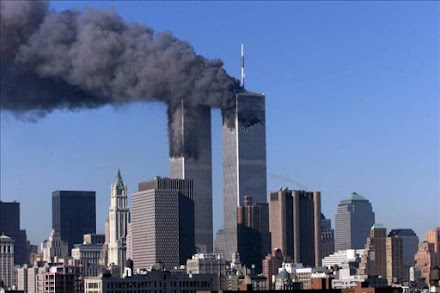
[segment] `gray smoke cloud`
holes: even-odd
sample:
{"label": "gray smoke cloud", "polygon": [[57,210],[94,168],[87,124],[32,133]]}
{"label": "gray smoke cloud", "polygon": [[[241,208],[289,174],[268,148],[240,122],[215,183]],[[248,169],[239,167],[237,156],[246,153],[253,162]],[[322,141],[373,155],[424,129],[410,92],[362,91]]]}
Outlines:
{"label": "gray smoke cloud", "polygon": [[[218,59],[210,60],[197,54],[189,43],[178,39],[168,32],[156,33],[149,27],[132,23],[127,23],[113,10],[99,10],[87,8],[82,11],[70,10],[61,12],[49,11],[49,1],[1,1],[1,109],[19,114],[37,113],[42,116],[56,109],[73,109],[94,108],[109,104],[114,105],[136,101],[161,101],[167,104],[171,113],[176,110],[183,100],[188,108],[203,106],[221,109],[226,123],[230,124],[231,114],[235,104],[234,93],[241,90],[238,81],[225,72],[222,61]],[[169,131],[170,146],[179,141],[176,131]],[[176,147],[170,147],[170,156],[178,156],[183,151]]]}

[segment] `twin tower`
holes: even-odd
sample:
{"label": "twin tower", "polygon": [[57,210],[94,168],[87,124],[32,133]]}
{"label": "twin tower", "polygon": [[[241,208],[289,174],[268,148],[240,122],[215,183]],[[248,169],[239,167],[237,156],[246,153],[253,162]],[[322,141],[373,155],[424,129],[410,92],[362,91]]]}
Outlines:
{"label": "twin tower", "polygon": [[[254,202],[267,202],[266,163],[265,99],[265,95],[244,91],[235,95],[235,104],[228,118],[223,120],[223,166],[224,212],[225,258],[230,259],[233,253],[237,251],[237,206],[243,206],[245,196],[252,196]],[[177,129],[177,136],[181,145],[191,145],[196,150],[196,155],[185,153],[170,157],[170,177],[178,179],[193,179],[194,189],[195,215],[195,241],[197,248],[212,252],[213,246],[212,167],[211,134],[211,108],[201,106],[189,110],[182,104],[180,108],[171,113],[174,129]]]}

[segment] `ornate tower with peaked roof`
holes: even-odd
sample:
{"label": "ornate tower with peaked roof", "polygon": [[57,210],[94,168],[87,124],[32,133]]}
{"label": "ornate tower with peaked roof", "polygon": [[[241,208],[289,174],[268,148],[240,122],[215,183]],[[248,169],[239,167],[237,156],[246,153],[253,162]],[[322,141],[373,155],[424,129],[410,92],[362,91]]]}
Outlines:
{"label": "ornate tower with peaked roof", "polygon": [[122,271],[125,264],[126,254],[126,247],[127,225],[129,221],[130,214],[127,202],[127,187],[123,182],[120,171],[119,169],[115,181],[111,186],[111,202],[109,210],[108,225],[108,237],[107,235],[108,243],[108,257],[107,266],[119,266]]}

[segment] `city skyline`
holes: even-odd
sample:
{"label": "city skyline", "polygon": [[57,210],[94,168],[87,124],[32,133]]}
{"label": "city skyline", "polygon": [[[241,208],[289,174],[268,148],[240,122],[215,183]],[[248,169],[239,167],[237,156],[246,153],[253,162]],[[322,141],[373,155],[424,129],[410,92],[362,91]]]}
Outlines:
{"label": "city skyline", "polygon": [[[182,29],[177,28],[183,18],[168,24],[155,17],[146,23],[159,31],[170,29],[179,37],[190,41],[199,53],[222,58],[229,73],[238,77],[240,40],[245,42],[247,52],[247,87],[254,91],[264,91],[266,100],[268,183],[267,194],[281,187],[302,189],[300,185],[306,185],[308,190],[322,191],[322,211],[333,223],[338,202],[355,191],[369,199],[376,214],[376,222],[384,223],[389,228],[413,228],[421,238],[429,228],[439,225],[438,174],[438,103],[435,96],[435,78],[439,70],[425,62],[438,60],[438,53],[422,47],[436,40],[429,32],[416,37],[416,32],[431,21],[430,17],[410,26],[404,26],[403,16],[382,33],[355,21],[355,17],[348,12],[359,12],[361,4],[339,4],[352,23],[363,29],[365,42],[350,30],[335,26],[314,35],[313,29],[305,30],[310,34],[283,47],[283,42],[276,47],[260,45],[249,24],[245,25],[243,34],[220,35],[224,44],[218,49],[209,45],[212,35],[204,41],[206,34],[189,25]],[[1,116],[1,200],[6,201],[20,201],[22,213],[21,229],[26,229],[31,243],[40,243],[50,232],[50,194],[56,190],[95,190],[97,206],[96,232],[103,233],[109,194],[108,187],[113,181],[115,170],[120,167],[128,186],[129,197],[136,189],[136,183],[155,176],[166,176],[169,172],[165,106],[156,104],[131,104],[114,110],[109,107],[77,112],[57,111],[33,123],[23,122],[2,111]],[[221,123],[218,111],[213,111],[213,191],[214,235],[223,222],[221,142]],[[324,35],[335,28],[335,37],[351,36],[354,40],[330,48],[321,59],[299,47],[288,58],[297,66],[290,71],[280,70],[281,59],[308,37],[322,45],[328,40]],[[349,55],[344,64],[332,71],[324,66],[317,68],[319,61],[331,62],[332,58],[341,58],[335,47],[346,53],[351,48],[359,49],[364,44],[378,58],[369,68],[365,59],[368,50]],[[430,4],[415,8],[409,3],[401,6],[372,3],[375,7],[396,8],[406,16],[429,11]],[[111,3],[126,20],[139,22],[139,15],[128,8],[123,9],[118,3]],[[299,11],[323,10],[327,5],[283,4],[296,6]],[[57,10],[84,4],[64,2],[50,4]],[[386,24],[385,15],[370,8],[367,16],[379,16],[379,23]],[[427,205],[418,202],[422,194],[433,211],[427,213],[422,209]],[[389,49],[371,45],[378,37]],[[145,8],[158,9],[168,4],[145,4]],[[412,29],[411,39],[400,35],[405,29]],[[266,58],[266,53],[274,54],[275,50],[282,50],[281,56]],[[36,222],[32,216],[34,209],[43,212]],[[317,79],[309,75],[323,69],[328,76],[318,74]],[[398,216],[388,211],[397,205],[401,211]],[[387,42],[386,36],[398,38],[397,44]],[[88,6],[107,7],[110,3],[93,3]],[[397,64],[406,61],[411,69],[405,69]],[[190,4],[178,4],[184,9],[195,8]],[[316,62],[307,63],[301,59],[318,58]],[[417,77],[416,84],[403,84]],[[229,4],[225,5],[241,7],[249,4]],[[409,46],[416,38],[421,44]],[[231,18],[237,22],[238,17],[234,11]],[[258,4],[254,12],[262,13]],[[207,21],[202,16],[194,21]],[[341,90],[344,84],[351,90]],[[208,9],[205,3],[199,10]],[[221,10],[216,17],[223,15],[225,11]],[[350,65],[359,62],[360,68]],[[385,81],[391,81],[384,90]],[[272,64],[274,68],[266,72]]]}

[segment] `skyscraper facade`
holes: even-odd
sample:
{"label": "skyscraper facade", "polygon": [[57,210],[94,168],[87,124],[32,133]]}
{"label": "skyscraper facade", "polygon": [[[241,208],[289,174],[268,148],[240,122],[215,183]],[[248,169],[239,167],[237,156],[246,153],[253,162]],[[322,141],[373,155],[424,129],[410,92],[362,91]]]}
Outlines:
{"label": "skyscraper facade", "polygon": [[[182,102],[181,106],[169,111],[169,123],[173,125],[170,129],[170,140],[173,140],[172,146],[177,146],[178,151],[174,150],[170,150],[171,154],[170,163],[170,177],[178,179],[192,179],[194,186],[195,228],[195,241],[200,250],[205,250],[212,253],[213,247],[212,192],[212,166],[211,143],[211,110],[209,107],[199,106],[188,109]],[[176,129],[180,129],[180,133],[172,133]]]}
{"label": "skyscraper facade", "polygon": [[387,235],[386,231],[386,227],[381,224],[374,224],[370,230],[370,236],[367,240],[367,246],[372,246],[374,249],[374,270],[370,270],[370,274],[377,275],[384,277],[386,277],[386,239]]}
{"label": "skyscraper facade", "polygon": [[[266,142],[265,119],[265,95],[249,92],[237,93],[234,108],[229,111],[229,118],[224,115],[223,130],[223,161],[224,183],[224,220],[225,244],[225,258],[230,260],[233,253],[237,251],[238,247],[237,234],[237,206],[243,206],[245,196],[252,196],[254,203],[267,203],[266,168]],[[250,113],[256,114],[253,120],[248,117]]]}
{"label": "skyscraper facade", "polygon": [[358,275],[376,275],[387,279],[389,284],[393,282],[404,282],[402,238],[398,235],[394,235],[391,237],[387,237],[386,228],[383,224],[374,224],[370,230],[370,237],[367,238],[364,251],[361,257],[361,262],[359,266]]}
{"label": "skyscraper facade", "polygon": [[52,228],[60,235],[62,240],[68,244],[68,249],[69,253],[74,244],[78,244],[82,243],[84,234],[92,233],[96,233],[96,206],[95,191],[54,191],[52,194]]}
{"label": "skyscraper facade", "polygon": [[270,193],[269,205],[270,225],[270,230],[272,242],[272,247],[284,249],[285,255],[291,257],[295,263],[302,263],[307,266],[319,266],[321,259],[321,197],[320,192],[310,192],[299,190],[291,190],[285,189]]}
{"label": "skyscraper facade", "polygon": [[419,239],[415,232],[411,229],[392,229],[388,235],[389,237],[398,236],[402,239],[402,247],[403,269],[402,276],[404,281],[409,281],[409,272],[410,268],[414,266],[415,262],[414,260],[414,256],[417,252],[419,243]]}
{"label": "skyscraper facade", "polygon": [[[409,267],[405,268],[403,265],[403,239],[397,235],[386,238],[386,274],[389,284],[394,283],[401,283],[409,280]],[[404,272],[405,269],[407,273]]]}
{"label": "skyscraper facade", "polygon": [[155,177],[154,179],[139,184],[139,192],[132,194],[132,219],[131,223],[132,235],[132,256],[135,269],[147,268],[161,261],[168,270],[180,264],[186,264],[186,260],[190,258],[195,252],[194,229],[194,217],[193,186],[192,180],[175,179]]}
{"label": "skyscraper facade", "polygon": [[215,253],[224,254],[225,240],[224,234],[224,230],[223,228],[219,228],[216,234],[214,247],[214,251]]}
{"label": "skyscraper facade", "polygon": [[27,240],[26,230],[20,229],[20,203],[15,201],[13,202],[4,202],[0,201],[0,234],[4,233],[10,237],[14,240],[15,253],[14,258],[15,263],[20,265],[28,263],[29,255],[29,249],[28,245]]}
{"label": "skyscraper facade", "polygon": [[335,251],[351,249],[360,249],[364,247],[366,239],[369,236],[370,230],[375,221],[375,215],[372,209],[371,203],[365,198],[357,193],[353,192],[350,196],[343,200],[339,203],[337,213],[335,219]]}
{"label": "skyscraper facade", "polygon": [[115,181],[111,186],[111,202],[109,210],[108,223],[108,231],[109,235],[108,237],[109,241],[107,245],[108,253],[107,265],[119,266],[122,273],[125,265],[126,257],[126,245],[127,227],[130,215],[127,203],[127,187],[123,182],[120,171],[119,169]]}

